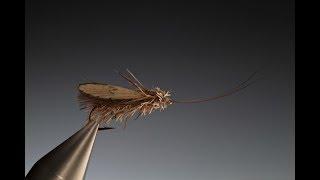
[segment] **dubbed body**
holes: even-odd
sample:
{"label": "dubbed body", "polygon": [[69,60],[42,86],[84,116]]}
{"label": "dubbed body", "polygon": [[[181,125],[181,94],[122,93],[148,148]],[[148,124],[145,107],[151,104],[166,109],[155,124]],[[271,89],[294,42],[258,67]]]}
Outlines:
{"label": "dubbed body", "polygon": [[78,89],[80,93],[79,98],[80,104],[82,108],[90,111],[89,116],[87,122],[96,121],[100,124],[108,125],[107,126],[113,122],[122,122],[124,121],[126,125],[128,119],[132,117],[136,114],[138,114],[138,116],[143,115],[151,114],[155,110],[159,109],[161,110],[165,109],[168,105],[172,104],[172,100],[170,98],[170,94],[168,91],[164,91],[159,88],[151,89],[147,89],[129,72],[131,76],[120,75],[129,81],[135,88],[133,89],[129,89],[118,86],[111,85],[107,84],[95,83],[90,83],[80,84]]}

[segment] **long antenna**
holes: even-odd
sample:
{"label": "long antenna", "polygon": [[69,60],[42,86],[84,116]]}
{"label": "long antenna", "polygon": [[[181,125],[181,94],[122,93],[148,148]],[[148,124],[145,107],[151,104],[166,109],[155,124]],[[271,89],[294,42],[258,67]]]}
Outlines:
{"label": "long antenna", "polygon": [[250,82],[252,83],[248,83],[257,73],[259,71],[256,71],[250,75],[246,80],[242,82],[234,88],[220,95],[206,98],[199,99],[185,100],[173,100],[174,103],[196,103],[209,101],[214,100],[231,95],[251,85],[259,80],[258,78],[257,80]]}

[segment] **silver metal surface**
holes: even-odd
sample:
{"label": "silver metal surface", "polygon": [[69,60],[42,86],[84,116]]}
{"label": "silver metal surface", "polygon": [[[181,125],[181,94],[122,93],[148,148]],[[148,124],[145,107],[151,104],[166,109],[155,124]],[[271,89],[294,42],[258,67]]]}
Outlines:
{"label": "silver metal surface", "polygon": [[69,138],[36,162],[27,175],[25,179],[28,180],[83,180],[85,176],[87,166],[98,129],[99,125],[95,122],[89,123]]}

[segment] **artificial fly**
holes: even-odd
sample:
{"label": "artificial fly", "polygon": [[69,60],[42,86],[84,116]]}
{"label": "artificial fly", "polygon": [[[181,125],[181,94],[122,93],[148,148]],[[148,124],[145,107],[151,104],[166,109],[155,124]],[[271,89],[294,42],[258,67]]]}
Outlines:
{"label": "artificial fly", "polygon": [[136,120],[137,118],[151,114],[153,111],[158,110],[162,111],[169,105],[176,103],[196,103],[214,100],[233,94],[247,87],[256,81],[249,82],[257,72],[255,72],[246,80],[230,90],[220,95],[201,99],[181,100],[173,100],[169,91],[164,91],[157,87],[153,89],[145,88],[141,82],[127,69],[126,74],[118,72],[120,76],[129,82],[134,87],[130,89],[107,84],[95,83],[88,83],[80,84],[78,88],[79,90],[79,94],[78,99],[80,103],[81,109],[85,109],[89,111],[89,115],[86,122],[95,121],[100,125],[99,130],[115,129],[109,125],[114,122],[124,122],[124,127],[128,126],[126,122],[136,114],[137,114]]}

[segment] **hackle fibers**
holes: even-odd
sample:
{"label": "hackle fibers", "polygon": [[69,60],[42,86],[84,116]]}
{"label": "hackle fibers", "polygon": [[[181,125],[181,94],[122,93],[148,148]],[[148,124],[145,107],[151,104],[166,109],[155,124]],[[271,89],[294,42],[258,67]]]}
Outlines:
{"label": "hackle fibers", "polygon": [[146,93],[145,97],[138,99],[123,99],[119,100],[111,99],[104,99],[95,97],[80,91],[78,98],[81,109],[85,109],[89,112],[89,116],[86,122],[93,121],[97,121],[99,124],[108,126],[113,123],[120,123],[124,122],[126,127],[128,119],[132,118],[137,113],[137,117],[144,116],[152,113],[153,111],[158,109],[163,110],[168,106],[166,105],[172,104],[172,100],[170,99],[170,95],[169,91],[164,91],[159,88],[155,88],[144,92]]}

